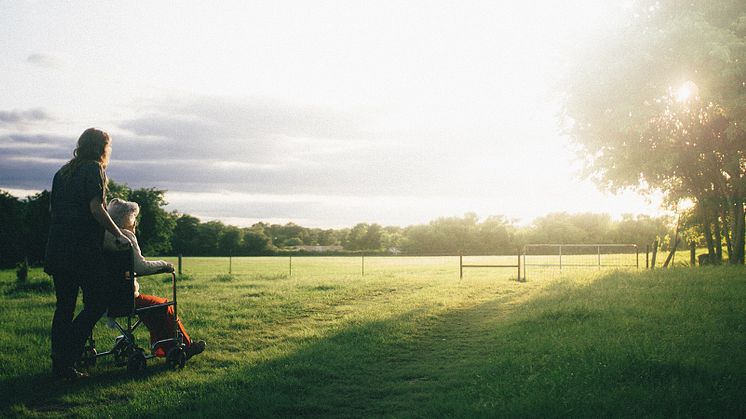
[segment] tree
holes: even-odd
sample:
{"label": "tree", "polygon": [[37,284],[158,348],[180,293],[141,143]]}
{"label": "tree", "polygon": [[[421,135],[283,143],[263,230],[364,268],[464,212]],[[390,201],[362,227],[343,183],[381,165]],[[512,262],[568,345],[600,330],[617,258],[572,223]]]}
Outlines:
{"label": "tree", "polygon": [[299,239],[300,239],[303,245],[318,245],[319,229],[303,229],[299,235]]}
{"label": "tree", "polygon": [[362,239],[361,248],[365,250],[380,250],[382,245],[381,243],[382,233],[382,227],[378,224],[374,223],[369,226],[368,227],[363,238]]}
{"label": "tree", "polygon": [[[272,241],[275,246],[284,246],[288,240],[292,239],[299,239],[302,245],[304,243],[300,237],[305,228],[291,222],[284,225],[272,224],[268,229]],[[298,241],[293,240],[293,244]]]}
{"label": "tree", "polygon": [[232,226],[225,226],[218,237],[217,249],[219,255],[228,256],[236,253],[240,249],[242,238],[242,231],[238,227]]}
{"label": "tree", "polygon": [[535,219],[529,236],[531,242],[536,243],[580,244],[587,243],[600,243],[597,237],[592,237],[589,231],[582,224],[579,220],[577,215],[564,213],[551,213],[545,216]]}
{"label": "tree", "polygon": [[284,246],[287,247],[292,247],[301,246],[304,244],[302,240],[300,238],[296,237],[292,237],[286,240],[285,239]]}
{"label": "tree", "polygon": [[336,245],[340,243],[333,229],[327,229],[325,230],[321,230],[318,235],[318,244],[322,246],[327,246]]}
{"label": "tree", "polygon": [[716,254],[716,234],[726,226],[726,238],[731,244],[731,263],[744,263],[744,207],[746,158],[746,2],[734,0],[716,2],[669,0],[639,0],[627,13],[620,11],[623,21],[611,36],[605,37],[597,45],[587,46],[568,80],[564,108],[569,135],[579,147],[578,152],[586,161],[587,173],[603,187],[614,190],[629,187],[644,191],[663,190],[671,204],[687,197],[696,203],[700,223],[712,255]]}
{"label": "tree", "polygon": [[153,188],[148,188],[133,190],[126,184],[120,184],[110,179],[107,183],[106,198],[110,200],[116,198],[136,202],[140,207],[139,221],[137,231],[140,246],[144,254],[162,254],[172,251],[171,239],[176,223],[177,215],[166,212],[164,208],[167,204],[164,198],[165,190],[160,190]]}
{"label": "tree", "polygon": [[171,237],[176,224],[174,215],[168,212],[163,209],[167,204],[164,199],[164,195],[165,191],[152,188],[141,189],[133,190],[129,197],[130,200],[138,203],[140,207],[140,211],[138,227],[138,237],[141,249],[144,254],[162,254],[171,251]]}
{"label": "tree", "polygon": [[652,244],[655,240],[659,240],[665,237],[671,230],[672,220],[668,217],[652,217],[645,215],[640,215],[624,214],[621,220],[616,223],[611,232],[612,242],[617,243],[623,243],[636,244],[639,249],[645,249],[645,246]]}
{"label": "tree", "polygon": [[250,228],[243,228],[243,236],[240,248],[243,255],[253,255],[265,253],[271,249],[271,241],[262,228],[257,228],[253,226]]}
{"label": "tree", "polygon": [[343,241],[343,245],[345,249],[354,251],[361,250],[365,248],[365,237],[369,227],[367,223],[359,223],[349,230],[349,232]]}
{"label": "tree", "polygon": [[503,253],[515,251],[515,237],[514,228],[509,220],[503,216],[490,216],[479,224],[478,242],[482,244],[482,248],[479,253]]}
{"label": "tree", "polygon": [[23,221],[25,240],[25,251],[29,262],[34,263],[41,263],[44,258],[51,220],[50,207],[50,193],[45,190],[27,198],[23,202]]}
{"label": "tree", "polygon": [[411,226],[405,230],[405,239],[402,243],[403,250],[408,253],[419,254],[475,254],[494,253],[495,249],[487,250],[484,243],[480,241],[479,233],[480,229],[478,216],[474,213],[466,213],[463,218],[453,217],[439,218],[426,225]]}
{"label": "tree", "polygon": [[404,233],[404,229],[400,227],[394,226],[388,226],[383,229],[381,236],[381,245],[384,249],[393,250],[391,249],[399,250],[402,246],[405,240]]}
{"label": "tree", "polygon": [[184,214],[177,216],[171,240],[172,249],[176,252],[185,255],[192,256],[199,255],[199,248],[198,244],[199,236],[199,228],[200,220],[187,214]]}
{"label": "tree", "polygon": [[118,198],[124,200],[131,200],[130,198],[132,191],[130,187],[126,184],[121,184],[117,183],[110,179],[109,179],[107,183],[107,189],[106,194],[107,202],[114,198]]}
{"label": "tree", "polygon": [[24,259],[25,237],[23,230],[23,205],[19,199],[0,189],[0,267],[5,268],[13,267],[17,263]]}

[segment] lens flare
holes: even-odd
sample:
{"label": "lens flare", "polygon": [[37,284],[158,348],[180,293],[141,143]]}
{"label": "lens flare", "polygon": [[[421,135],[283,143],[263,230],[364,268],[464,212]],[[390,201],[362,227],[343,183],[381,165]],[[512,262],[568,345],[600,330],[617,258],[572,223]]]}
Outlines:
{"label": "lens flare", "polygon": [[676,100],[679,102],[685,102],[697,96],[698,92],[698,86],[694,82],[690,81],[685,81],[679,88],[676,93]]}

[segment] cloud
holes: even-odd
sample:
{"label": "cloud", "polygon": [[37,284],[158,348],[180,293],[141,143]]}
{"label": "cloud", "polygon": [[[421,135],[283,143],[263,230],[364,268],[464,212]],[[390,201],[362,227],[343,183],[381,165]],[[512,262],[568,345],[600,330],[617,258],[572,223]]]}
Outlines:
{"label": "cloud", "polygon": [[[458,189],[459,170],[442,170],[464,166],[455,155],[454,146],[442,143],[425,143],[415,136],[397,137],[375,131],[376,114],[264,99],[201,96],[189,97],[181,96],[140,104],[136,115],[109,128],[113,139],[112,159],[108,172],[111,178],[134,187],[155,187],[171,190],[198,192],[233,191],[238,192],[285,194],[397,195],[434,194],[443,188]],[[62,161],[70,158],[74,145],[74,138],[50,135],[15,133],[0,137],[1,161],[13,158],[13,165],[4,168],[17,167],[18,158],[26,157],[27,170],[33,171],[36,164],[44,172],[51,159]],[[43,111],[13,111],[3,114],[8,121],[49,118]],[[11,177],[19,180],[23,174],[17,173]],[[8,180],[7,173],[0,172]]]}
{"label": "cloud", "polygon": [[[107,172],[110,178],[134,188],[153,187],[183,194],[208,193],[200,197],[242,193],[240,202],[226,202],[210,198],[196,200],[174,199],[170,208],[205,217],[223,217],[309,220],[309,224],[319,225],[332,218],[335,223],[382,220],[386,217],[400,223],[417,221],[406,217],[407,209],[430,209],[433,214],[443,210],[443,205],[426,197],[475,193],[499,189],[499,179],[470,181],[467,161],[460,161],[459,143],[450,144],[434,136],[398,135],[376,130],[376,113],[336,109],[263,99],[196,96],[178,97],[138,104],[134,116],[108,127],[113,139],[112,159]],[[13,133],[0,136],[0,187],[23,189],[47,189],[54,173],[72,154],[76,139],[58,135]],[[17,112],[7,119],[20,120],[22,114]]]}
{"label": "cloud", "polygon": [[56,170],[66,161],[71,158],[74,141],[69,138],[57,135],[35,134],[31,135],[21,134],[13,134],[9,135],[0,135],[0,188],[34,189],[32,190],[49,189],[52,177]]}
{"label": "cloud", "polygon": [[26,62],[31,64],[37,66],[45,68],[59,68],[63,65],[59,58],[49,54],[39,53],[29,55],[26,59]]}
{"label": "cloud", "polygon": [[263,99],[241,99],[216,97],[177,98],[148,104],[140,115],[118,125],[125,131],[114,135],[114,153],[111,169],[112,177],[152,182],[168,188],[211,191],[223,188],[264,192],[275,191],[294,193],[309,190],[323,191],[336,190],[362,176],[372,180],[386,175],[369,172],[365,159],[375,159],[378,163],[392,159],[387,150],[389,144],[366,130],[366,115],[356,115],[327,108]]}
{"label": "cloud", "polygon": [[178,149],[171,151],[188,156],[203,155],[208,148],[211,158],[237,160],[247,162],[266,163],[268,159],[277,160],[322,151],[329,152],[358,145],[365,134],[361,129],[362,122],[345,113],[316,106],[308,106],[265,99],[240,99],[205,96],[189,98],[176,98],[152,104],[144,114],[121,123],[120,127],[137,136],[162,140],[162,144]]}
{"label": "cloud", "polygon": [[0,188],[5,189],[30,189],[35,190],[46,189],[50,189],[53,175],[58,170],[61,165],[62,160],[56,160],[28,158],[8,157],[4,156],[0,158],[0,178],[2,181]]}
{"label": "cloud", "polygon": [[19,110],[16,109],[7,111],[0,110],[0,126],[19,126],[31,123],[51,121],[52,119],[44,110],[36,108],[35,109]]}
{"label": "cloud", "polygon": [[39,134],[12,134],[8,135],[0,135],[0,150],[2,150],[4,158],[19,157],[62,158],[69,159],[72,155],[72,148],[74,141],[69,138],[57,135]]}
{"label": "cloud", "polygon": [[[388,196],[330,195],[298,194],[294,195],[239,193],[190,193],[174,191],[166,193],[166,199],[172,209],[191,208],[190,214],[204,220],[220,219],[244,226],[248,226],[259,221],[282,223],[292,221],[310,227],[348,227],[360,222],[378,222],[385,219],[389,223],[405,225],[425,222],[440,215],[445,211],[448,215],[459,215],[468,211],[468,206],[473,203],[454,200],[449,202],[441,198],[424,198],[404,196]],[[410,211],[402,211],[403,207]]]}

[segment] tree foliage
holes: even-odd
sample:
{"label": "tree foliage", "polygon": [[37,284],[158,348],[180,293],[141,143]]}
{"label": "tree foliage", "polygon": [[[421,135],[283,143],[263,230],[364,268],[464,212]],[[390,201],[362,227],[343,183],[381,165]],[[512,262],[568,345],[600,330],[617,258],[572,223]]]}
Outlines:
{"label": "tree foliage", "polygon": [[173,214],[167,212],[164,208],[167,204],[164,199],[164,195],[165,191],[152,188],[141,189],[133,190],[129,198],[130,200],[138,203],[140,207],[140,211],[138,227],[139,238],[142,242],[141,247],[144,254],[164,254],[171,251],[171,236],[176,223]]}
{"label": "tree foliage", "polygon": [[165,210],[166,202],[164,198],[165,191],[153,188],[144,188],[132,190],[127,184],[120,184],[109,179],[107,186],[107,201],[116,198],[136,202],[140,207],[137,226],[138,241],[143,253],[147,255],[164,254],[171,251],[171,239],[175,226],[175,216]]}
{"label": "tree foliage", "polygon": [[405,252],[417,254],[489,254],[515,252],[518,244],[514,241],[515,233],[515,228],[505,217],[497,216],[488,218],[480,223],[479,218],[475,213],[468,213],[461,217],[438,218],[426,225],[418,225],[407,228],[404,233],[405,238],[403,248]]}
{"label": "tree foliage", "polygon": [[[137,232],[141,245],[147,254],[181,254],[187,256],[237,256],[266,255],[294,251],[292,246],[305,245],[321,246],[342,245],[345,251],[358,252],[401,252],[414,255],[499,254],[514,254],[522,244],[542,242],[563,243],[633,243],[644,245],[664,236],[670,229],[670,219],[627,215],[620,221],[614,221],[606,214],[575,214],[557,213],[536,219],[532,225],[519,227],[504,216],[493,216],[482,219],[472,212],[460,217],[440,218],[429,223],[404,228],[393,226],[383,227],[377,224],[359,223],[351,228],[333,229],[307,228],[293,223],[279,224],[256,223],[250,227],[239,228],[215,220],[204,222],[191,215],[165,212],[164,191],[153,189],[135,189],[111,182],[108,192],[118,197],[138,202],[141,207],[141,221]],[[49,193],[45,191],[22,200],[0,191],[0,261],[2,267],[11,267],[28,256],[29,263],[42,262],[49,226]]]}
{"label": "tree foliage", "polygon": [[731,262],[744,263],[744,207],[746,160],[746,2],[733,0],[717,2],[669,0],[635,2],[630,9],[621,12],[622,22],[613,33],[585,50],[567,83],[564,113],[567,118],[569,135],[575,140],[580,155],[585,159],[588,174],[604,187],[611,189],[633,187],[645,190],[663,190],[672,204],[686,197],[696,203],[699,225],[713,257],[720,242],[715,232],[725,231]]}
{"label": "tree foliage", "polygon": [[49,210],[50,206],[50,193],[46,190],[22,200],[24,208],[23,212],[25,244],[26,250],[25,255],[30,263],[40,263],[43,259],[45,255],[47,236],[49,231],[51,219]]}
{"label": "tree foliage", "polygon": [[24,258],[25,237],[24,232],[23,206],[21,201],[17,198],[4,191],[0,191],[0,226],[0,263],[0,267],[6,268],[14,266]]}

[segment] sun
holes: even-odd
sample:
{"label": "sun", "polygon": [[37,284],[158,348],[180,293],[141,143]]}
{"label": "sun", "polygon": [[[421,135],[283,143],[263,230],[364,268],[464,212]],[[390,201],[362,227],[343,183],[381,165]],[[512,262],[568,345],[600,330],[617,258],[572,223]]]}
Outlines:
{"label": "sun", "polygon": [[690,81],[686,81],[680,86],[676,92],[676,98],[677,102],[685,102],[697,96],[698,92],[698,86],[694,82]]}

